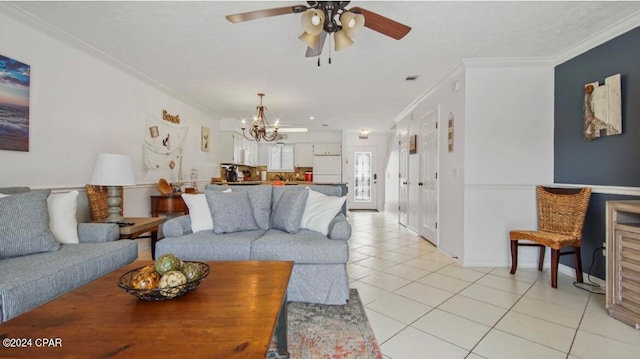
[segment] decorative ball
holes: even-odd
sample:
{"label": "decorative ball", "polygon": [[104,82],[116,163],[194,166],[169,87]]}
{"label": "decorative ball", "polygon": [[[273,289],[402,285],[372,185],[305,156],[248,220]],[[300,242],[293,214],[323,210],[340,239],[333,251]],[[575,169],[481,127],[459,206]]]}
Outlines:
{"label": "decorative ball", "polygon": [[202,275],[202,271],[199,265],[195,263],[191,262],[187,262],[182,265],[182,266],[180,270],[186,277],[189,282],[196,280],[198,280]]}
{"label": "decorative ball", "polygon": [[177,287],[186,283],[187,283],[187,277],[181,272],[176,270],[172,270],[163,275],[160,279],[159,284],[160,292],[164,297],[172,298],[178,295],[181,289],[182,288]]}
{"label": "decorative ball", "polygon": [[161,278],[159,274],[152,270],[150,271],[142,271],[135,275],[134,279],[131,283],[132,287],[138,289],[154,289],[158,287],[160,279]]}
{"label": "decorative ball", "polygon": [[178,257],[173,254],[165,254],[158,258],[155,262],[155,269],[160,275],[164,275],[171,271],[179,270],[181,265],[181,261]]}

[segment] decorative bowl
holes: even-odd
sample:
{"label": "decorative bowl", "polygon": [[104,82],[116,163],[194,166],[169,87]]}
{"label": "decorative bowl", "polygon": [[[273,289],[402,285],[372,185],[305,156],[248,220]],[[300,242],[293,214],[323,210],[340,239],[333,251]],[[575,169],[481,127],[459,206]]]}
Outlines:
{"label": "decorative bowl", "polygon": [[131,284],[135,276],[143,270],[147,266],[137,268],[122,275],[119,279],[117,285],[126,292],[137,297],[137,298],[149,301],[157,301],[174,299],[181,296],[194,289],[209,275],[210,267],[206,263],[193,261],[185,261],[185,263],[193,263],[199,266],[202,274],[198,279],[188,282],[184,284],[171,287],[148,289],[142,289],[134,288]]}

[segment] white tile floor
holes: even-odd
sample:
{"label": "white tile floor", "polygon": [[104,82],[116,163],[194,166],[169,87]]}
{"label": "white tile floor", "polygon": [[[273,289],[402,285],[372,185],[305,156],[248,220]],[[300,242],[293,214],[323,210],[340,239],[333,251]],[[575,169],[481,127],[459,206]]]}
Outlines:
{"label": "white tile floor", "polygon": [[558,289],[550,288],[548,272],[540,274],[536,269],[518,269],[516,275],[511,275],[508,268],[464,268],[445,255],[437,251],[435,247],[399,224],[396,218],[378,212],[349,212],[349,219],[353,228],[348,269],[352,287],[358,289],[383,354],[386,359],[453,358],[566,358],[571,359],[640,358],[640,332],[608,316],[603,295],[590,294],[574,287],[572,277],[560,274]]}

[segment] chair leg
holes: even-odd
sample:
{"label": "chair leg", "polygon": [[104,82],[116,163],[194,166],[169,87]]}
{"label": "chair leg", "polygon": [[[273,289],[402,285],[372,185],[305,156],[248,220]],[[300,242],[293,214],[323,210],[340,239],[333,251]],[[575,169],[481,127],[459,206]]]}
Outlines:
{"label": "chair leg", "polygon": [[553,288],[557,288],[557,279],[559,260],[560,250],[551,248],[551,285]]}
{"label": "chair leg", "polygon": [[581,247],[577,246],[574,247],[575,252],[575,256],[576,280],[577,282],[582,283],[583,281],[583,275],[581,259]]}
{"label": "chair leg", "polygon": [[511,240],[510,242],[512,266],[511,267],[510,274],[515,274],[517,268],[518,254],[518,240]]}
{"label": "chair leg", "polygon": [[538,270],[541,271],[543,270],[544,259],[545,255],[546,248],[545,246],[541,246],[539,252],[539,257]]}

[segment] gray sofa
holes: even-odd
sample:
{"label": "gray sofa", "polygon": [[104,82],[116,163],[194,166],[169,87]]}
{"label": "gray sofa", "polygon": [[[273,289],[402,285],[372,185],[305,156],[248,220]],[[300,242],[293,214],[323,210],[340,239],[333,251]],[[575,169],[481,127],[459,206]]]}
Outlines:
{"label": "gray sofa", "polygon": [[[114,224],[92,223],[78,223],[79,244],[60,244],[39,253],[0,258],[0,322],[4,322],[20,314],[49,301],[135,260],[137,256],[137,243],[132,240],[119,240],[119,227]],[[6,232],[18,234],[30,231],[23,228],[11,228],[12,221],[16,221],[16,216],[26,217],[29,222],[48,221],[48,217],[42,220],[43,214],[32,211],[25,213],[8,213],[12,207],[0,204],[0,229]],[[29,187],[11,187],[9,188],[0,188],[0,193],[14,195],[29,191]],[[9,241],[5,235],[0,244],[6,248],[0,248],[0,253],[6,253]]]}
{"label": "gray sofa", "polygon": [[[348,241],[351,235],[351,227],[343,212],[339,210],[329,225],[329,235],[301,228],[297,233],[289,233],[273,228],[274,215],[281,199],[286,191],[305,191],[305,186],[234,185],[230,186],[208,185],[204,191],[221,191],[231,187],[233,192],[247,191],[255,219],[262,224],[259,229],[220,234],[216,234],[212,231],[203,231],[192,233],[189,215],[171,219],[162,226],[164,238],[156,243],[156,256],[171,253],[184,260],[211,261],[233,261],[246,260],[269,261],[294,261],[294,266],[288,289],[288,301],[340,305],[345,304],[349,296],[349,284],[346,266],[349,254]],[[309,188],[325,195],[339,197],[342,191],[341,187],[316,185]]]}

